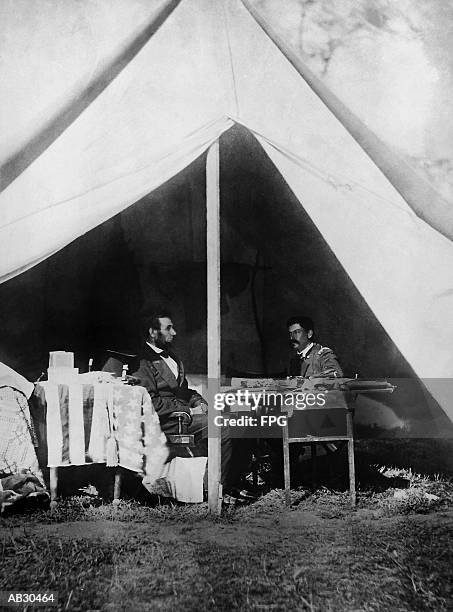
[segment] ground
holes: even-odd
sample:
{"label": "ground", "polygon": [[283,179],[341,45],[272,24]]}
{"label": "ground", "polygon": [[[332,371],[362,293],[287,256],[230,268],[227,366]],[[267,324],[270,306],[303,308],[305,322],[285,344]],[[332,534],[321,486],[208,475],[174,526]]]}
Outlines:
{"label": "ground", "polygon": [[25,509],[5,512],[0,518],[0,590],[58,591],[59,605],[48,610],[87,611],[91,610],[114,611],[282,611],[305,610],[312,612],[430,611],[437,612],[453,610],[453,475],[451,462],[453,441],[413,440],[359,441],[356,445],[358,493],[357,507],[351,508],[342,459],[336,470],[318,471],[319,483],[315,493],[304,483],[293,491],[291,507],[285,506],[283,492],[275,488],[249,506],[227,507],[220,517],[209,515],[206,504],[177,505],[157,499],[123,500],[117,507],[101,499],[90,489],[62,500],[57,509]]}
{"label": "ground", "polygon": [[316,493],[303,489],[293,492],[291,508],[285,508],[282,491],[274,490],[250,506],[230,509],[219,518],[208,515],[206,505],[186,506],[162,505],[148,506],[127,500],[116,507],[86,496],[74,497],[63,502],[56,511],[42,510],[1,518],[2,571],[0,589],[59,591],[59,610],[165,611],[244,610],[377,611],[440,611],[453,609],[453,548],[453,486],[449,480],[423,478],[405,471],[410,488],[359,492],[357,508],[351,509],[348,494],[320,488]]}

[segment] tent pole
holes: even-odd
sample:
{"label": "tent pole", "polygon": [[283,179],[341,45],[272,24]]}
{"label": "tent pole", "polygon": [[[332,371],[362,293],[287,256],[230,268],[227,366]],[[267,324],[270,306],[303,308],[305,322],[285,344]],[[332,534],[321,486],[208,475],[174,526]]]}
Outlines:
{"label": "tent pole", "polygon": [[219,514],[221,510],[221,498],[222,494],[220,481],[221,475],[221,442],[220,429],[214,425],[214,417],[216,413],[214,406],[214,398],[220,387],[220,243],[220,204],[219,163],[219,141],[217,140],[208,150],[206,165],[206,204],[207,226],[207,358],[208,392],[208,506],[210,512]]}

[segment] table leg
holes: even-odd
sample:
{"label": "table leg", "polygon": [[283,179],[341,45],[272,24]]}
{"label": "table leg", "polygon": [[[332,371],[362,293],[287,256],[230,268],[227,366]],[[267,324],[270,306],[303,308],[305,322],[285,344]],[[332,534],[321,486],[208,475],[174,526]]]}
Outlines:
{"label": "table leg", "polygon": [[354,448],[353,427],[352,411],[348,409],[346,416],[347,424],[348,446],[348,456],[349,478],[350,497],[351,501],[351,506],[354,507],[356,503],[356,493],[355,470]]}
{"label": "table leg", "polygon": [[284,476],[285,498],[285,503],[289,506],[291,502],[290,491],[290,472],[289,449],[289,444],[288,425],[286,424],[283,428],[283,441],[282,439],[283,446],[284,468]]}

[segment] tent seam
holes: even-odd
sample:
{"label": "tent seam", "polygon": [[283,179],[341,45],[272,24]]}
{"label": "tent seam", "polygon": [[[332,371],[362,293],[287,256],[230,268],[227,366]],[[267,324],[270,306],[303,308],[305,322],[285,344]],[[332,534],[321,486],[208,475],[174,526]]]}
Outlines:
{"label": "tent seam", "polygon": [[[335,94],[328,94],[336,100],[334,109],[331,103],[326,102],[325,95],[327,88],[317,76],[306,66],[301,69],[302,62],[298,56],[273,29],[252,3],[248,0],[240,0],[244,7],[262,30],[272,41],[277,48],[327,108],[356,142],[408,205],[417,217],[451,242],[451,218],[449,206],[450,202],[443,197],[429,180],[410,165],[404,157],[390,151],[389,147],[353,113],[346,106]],[[383,168],[383,155],[375,151],[377,140],[379,147],[383,146],[386,153],[390,152],[393,159],[393,166],[397,162],[404,165],[422,186],[426,186],[432,193],[427,196],[432,197],[433,193],[436,200],[436,204],[441,203],[442,207],[441,214],[441,222],[434,217],[425,211],[405,188],[401,189],[400,176],[389,175],[391,166],[387,162]],[[343,115],[345,111],[351,116],[346,125]],[[442,224],[447,218],[448,224],[446,229]],[[374,141],[372,146],[369,141],[370,135]],[[324,88],[324,94],[320,93],[319,88]],[[351,121],[355,124],[351,129]],[[374,149],[374,154],[369,151]]]}
{"label": "tent seam", "polygon": [[237,87],[234,68],[234,64],[231,44],[230,35],[230,31],[226,9],[225,2],[222,2],[223,11],[223,15],[225,26],[229,58],[230,62],[231,76],[232,87],[234,95],[235,115],[239,117],[239,101],[237,91]]}
{"label": "tent seam", "polygon": [[[286,148],[271,140],[267,137],[246,125],[236,120],[236,122],[264,140],[275,149],[279,151],[289,158],[299,162],[305,166],[307,170],[315,174],[326,182],[330,184],[335,188],[340,188],[345,186],[349,188],[353,187],[357,188],[390,205],[407,214],[412,219],[419,219],[418,215],[410,208],[405,208],[401,206],[394,201],[388,199],[381,195],[374,192],[353,180],[330,173],[326,173],[305,159],[286,149]],[[338,181],[338,185],[333,184],[332,179]]]}
{"label": "tent seam", "polygon": [[[31,214],[16,218],[0,226],[0,229],[4,229],[24,220],[40,214],[46,211],[50,211],[70,202],[86,195],[104,188],[107,186],[124,179],[124,178],[133,176],[147,169],[155,163],[154,160],[130,172],[126,172],[112,180],[108,180],[95,186],[80,192],[69,197],[34,211]],[[222,116],[217,119],[209,122],[203,126],[198,130],[194,130],[185,136],[189,139],[211,126],[224,121],[225,116]],[[171,149],[162,157],[158,160],[164,160],[174,155],[176,149]],[[227,117],[227,120],[233,121],[231,118]],[[222,130],[222,133],[227,130]]]}

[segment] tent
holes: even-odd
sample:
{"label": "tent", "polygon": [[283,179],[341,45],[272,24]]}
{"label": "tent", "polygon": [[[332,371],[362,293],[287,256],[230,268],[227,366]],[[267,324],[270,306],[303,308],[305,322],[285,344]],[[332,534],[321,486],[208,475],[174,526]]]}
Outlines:
{"label": "tent", "polygon": [[[102,291],[105,268],[93,269],[95,253],[111,261],[109,275],[119,287],[130,279],[131,305],[147,302],[142,287],[165,286],[167,298],[179,295],[175,286],[184,278],[184,318],[189,335],[188,357],[195,369],[203,369],[205,333],[197,322],[207,290],[199,282],[215,256],[216,243],[208,226],[208,259],[205,254],[204,213],[200,216],[206,157],[220,139],[220,177],[223,293],[215,302],[223,312],[224,352],[236,366],[266,363],[270,371],[280,366],[275,357],[286,349],[279,338],[282,316],[309,308],[326,338],[348,362],[348,368],[369,376],[415,376],[422,380],[440,428],[450,426],[453,416],[450,383],[453,372],[453,255],[451,213],[427,185],[410,176],[409,170],[336,102],[287,51],[262,28],[246,0],[186,0],[149,3],[143,0],[85,3],[14,0],[0,6],[4,26],[2,80],[9,93],[1,113],[0,271],[2,307],[9,320],[0,358],[16,367],[17,347],[37,347],[43,329],[31,329],[24,317],[36,318],[41,307],[49,341],[61,338],[53,331],[62,318],[46,320],[46,312],[74,314],[80,304],[87,314],[92,306],[80,296],[97,291],[96,314],[89,329],[77,329],[90,338],[116,302],[125,305],[125,328],[133,331],[133,315],[121,291],[107,295]],[[245,285],[255,282],[246,321],[240,280]],[[219,322],[215,316],[207,330],[210,351]],[[64,290],[74,279],[78,284],[69,307]],[[262,300],[261,325],[250,314]],[[130,230],[132,219],[142,231]],[[271,339],[263,351],[263,336]],[[188,244],[187,231],[195,231]]]}

